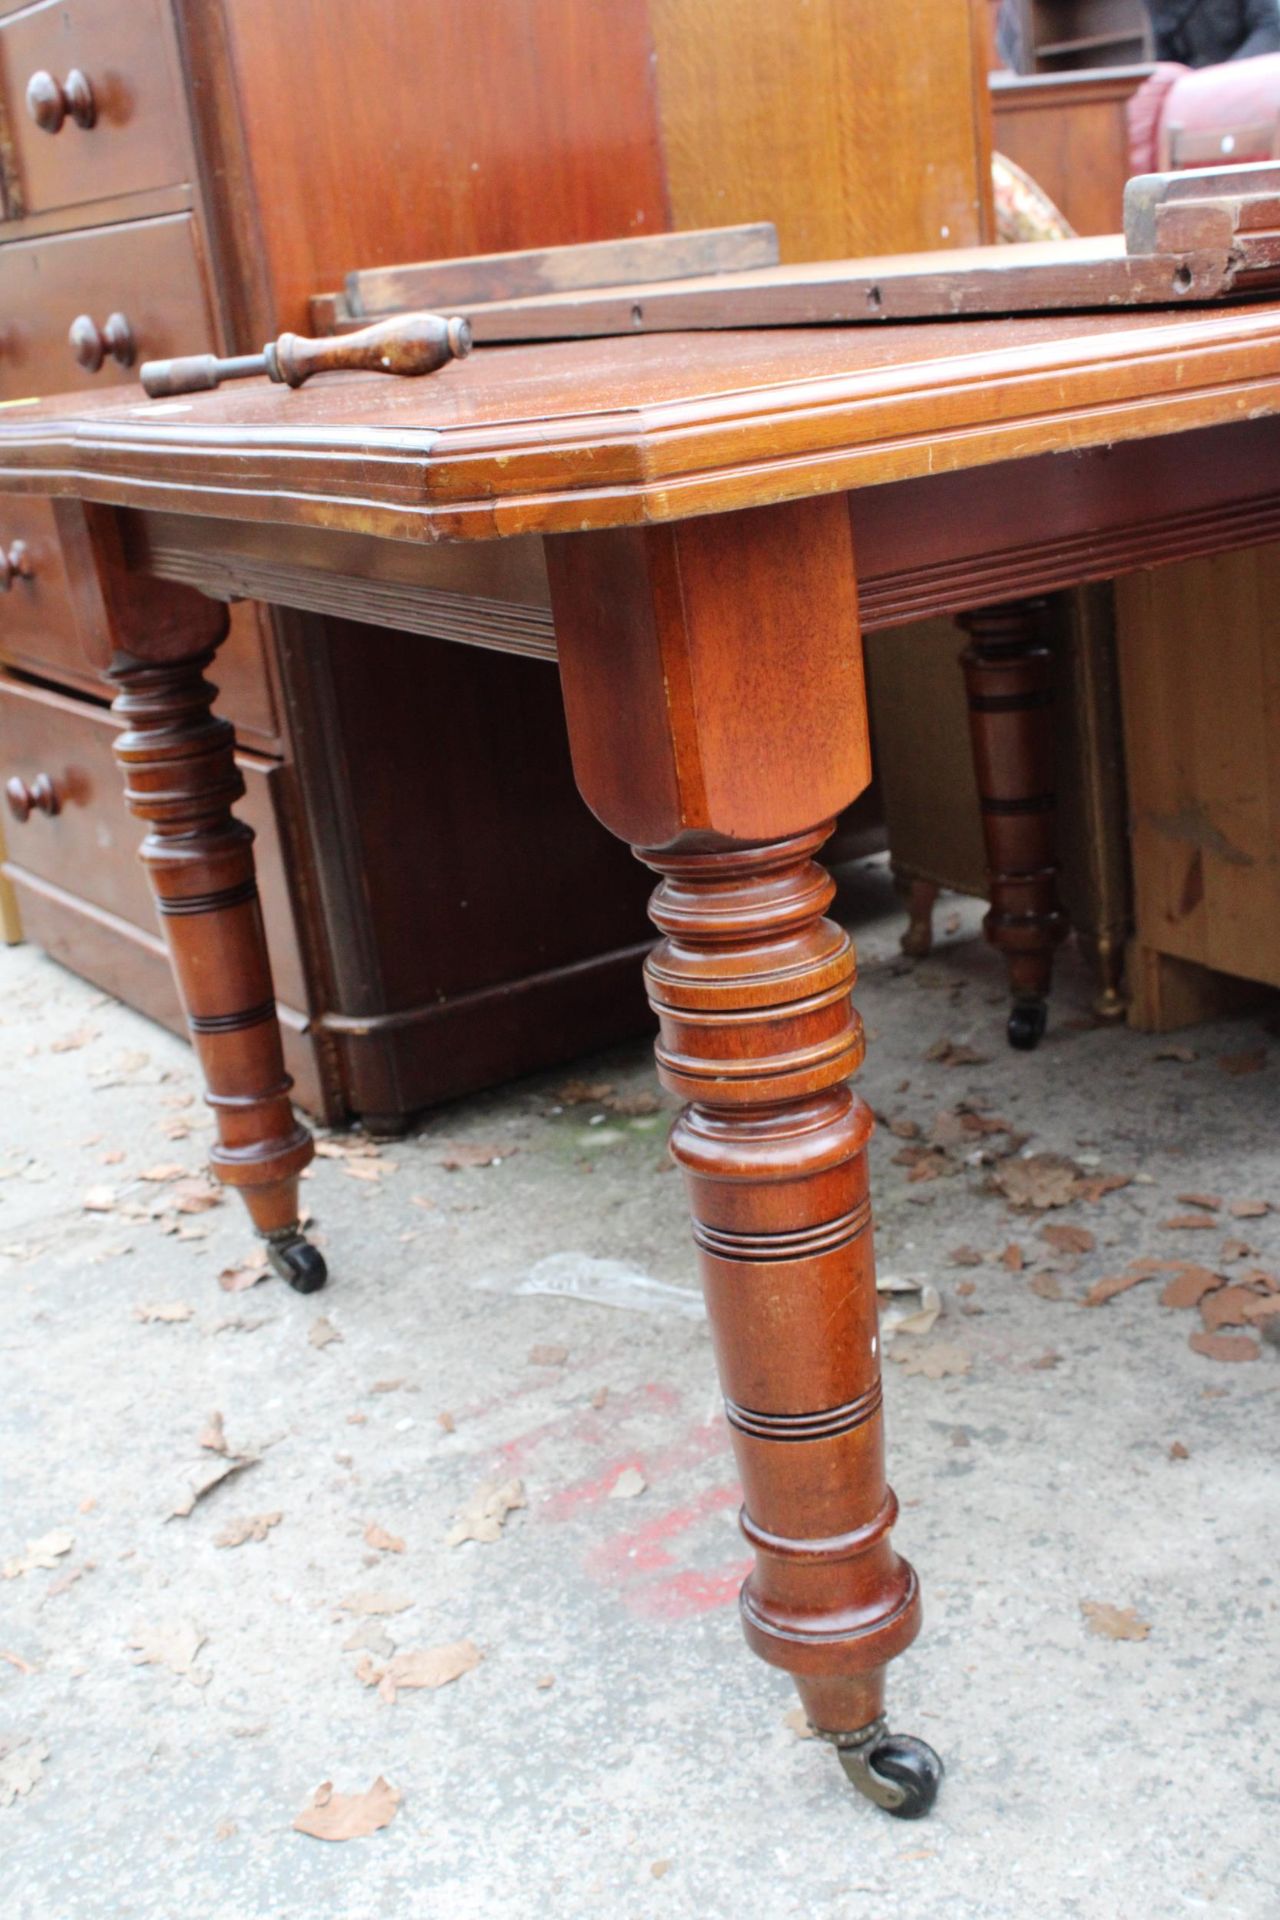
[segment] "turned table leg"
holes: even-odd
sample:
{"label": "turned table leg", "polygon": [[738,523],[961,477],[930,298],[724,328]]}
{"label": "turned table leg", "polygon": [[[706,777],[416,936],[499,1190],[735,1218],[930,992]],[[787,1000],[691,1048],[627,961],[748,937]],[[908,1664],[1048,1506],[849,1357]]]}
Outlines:
{"label": "turned table leg", "polygon": [[1033,1049],[1044,1034],[1055,950],[1068,928],[1058,903],[1053,758],[1051,658],[1038,629],[1041,603],[1030,600],[977,610],[960,617],[971,641],[962,656],[989,874],[990,908],[984,923],[988,939],[1004,954],[1013,1002],[1008,1023],[1008,1038],[1015,1048]]}
{"label": "turned table leg", "polygon": [[299,1223],[299,1176],[313,1156],[313,1141],[292,1110],[255,879],[252,830],[230,811],[244,787],[234,760],[233,728],[210,711],[215,689],[202,677],[214,654],[209,650],[159,664],[117,653],[108,674],[117,692],[112,709],[125,725],[115,744],[130,808],[150,828],[141,849],[219,1134],[210,1160],[217,1177],[240,1192],[277,1272],[300,1292],[321,1288],[327,1275],[323,1256],[304,1238]]}
{"label": "turned table leg", "polygon": [[660,1022],[659,1075],[687,1103],[671,1139],[684,1174],[755,1568],[741,1594],[746,1638],[759,1656],[792,1674],[811,1724],[837,1748],[850,1780],[890,1813],[915,1818],[932,1804],[943,1769],[927,1745],[885,1731],[885,1667],[914,1640],[921,1619],[917,1578],[889,1542],[896,1506],[885,1480],[879,1351],[866,1150],[872,1116],[846,1083],[862,1057],[862,1029],[850,1001],[856,961],[848,934],[824,916],[835,887],[814,858],[836,814],[868,785],[870,769],[851,538],[844,500],[836,497],[664,526],[559,537],[545,543],[575,776],[589,806],[661,876],[650,910],[664,937],[647,964],[647,987]]}

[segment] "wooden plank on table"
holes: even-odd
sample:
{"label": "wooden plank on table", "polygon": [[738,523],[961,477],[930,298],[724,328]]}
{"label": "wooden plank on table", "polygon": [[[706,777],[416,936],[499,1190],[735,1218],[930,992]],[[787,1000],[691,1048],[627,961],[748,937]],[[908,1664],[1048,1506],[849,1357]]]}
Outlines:
{"label": "wooden plank on table", "polygon": [[1243,196],[1280,194],[1280,166],[1274,162],[1259,162],[1236,167],[1215,167],[1135,176],[1126,183],[1124,199],[1124,231],[1129,253],[1142,255],[1158,252],[1157,224],[1161,209],[1180,202],[1231,199]]}
{"label": "wooden plank on table", "polygon": [[[1133,256],[1126,253],[1122,236],[1105,237],[812,264],[608,289],[592,289],[463,307],[478,344],[671,331],[693,331],[1027,314],[1183,305],[1219,299],[1233,290],[1237,254],[1232,248],[1177,256]],[[1280,285],[1280,267],[1270,277]]]}
{"label": "wooden plank on table", "polygon": [[779,257],[777,234],[770,222],[756,223],[408,264],[353,272],[346,277],[345,290],[351,315],[365,317],[418,308],[445,309],[584,288],[608,287],[649,279],[667,281],[774,265]]}

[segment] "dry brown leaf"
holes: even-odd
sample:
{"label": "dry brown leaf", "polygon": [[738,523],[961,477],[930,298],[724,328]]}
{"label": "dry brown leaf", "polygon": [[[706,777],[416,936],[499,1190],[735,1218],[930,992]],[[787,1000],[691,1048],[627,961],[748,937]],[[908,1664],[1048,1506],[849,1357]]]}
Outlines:
{"label": "dry brown leaf", "polygon": [[70,1032],[51,1041],[48,1048],[51,1053],[64,1053],[80,1049],[98,1036],[98,1030],[91,1027],[85,1027]]}
{"label": "dry brown leaf", "polygon": [[54,1569],[59,1558],[71,1552],[75,1544],[73,1535],[62,1530],[53,1530],[27,1545],[23,1553],[5,1562],[0,1570],[7,1581],[34,1571]]}
{"label": "dry brown leaf", "polygon": [[1210,1193],[1193,1191],[1180,1193],[1175,1196],[1180,1204],[1216,1213],[1221,1210],[1223,1203],[1221,1196]]}
{"label": "dry brown leaf", "polygon": [[1229,1076],[1238,1077],[1262,1071],[1266,1064],[1267,1052],[1265,1046],[1238,1053],[1219,1056],[1217,1062],[1219,1069]]}
{"label": "dry brown leaf", "polygon": [[135,1665],[149,1664],[162,1666],[198,1687],[206,1686],[211,1676],[208,1671],[195,1668],[194,1662],[208,1636],[189,1622],[179,1622],[155,1628],[143,1629],[135,1633],[127,1643],[135,1652]]}
{"label": "dry brown leaf", "polygon": [[387,1826],[394,1817],[401,1802],[401,1792],[379,1776],[364,1793],[345,1795],[334,1793],[331,1782],[325,1782],[316,1791],[309,1806],[294,1819],[293,1829],[321,1840],[339,1842],[368,1836]]}
{"label": "dry brown leaf", "polygon": [[1250,1335],[1225,1333],[1196,1332],[1189,1337],[1189,1344],[1193,1350],[1206,1357],[1225,1362],[1245,1362],[1258,1359],[1261,1350],[1258,1341]]}
{"label": "dry brown leaf", "polygon": [[194,1309],[187,1303],[177,1302],[138,1305],[133,1310],[134,1318],[145,1324],[157,1323],[174,1324],[189,1321],[193,1316]]}
{"label": "dry brown leaf", "polygon": [[1259,1324],[1280,1314],[1280,1294],[1262,1297],[1255,1297],[1246,1312],[1246,1319],[1249,1324]]}
{"label": "dry brown leaf", "polygon": [[991,1057],[981,1053],[966,1044],[956,1042],[944,1037],[927,1050],[923,1057],[925,1061],[941,1064],[951,1068],[989,1064]]}
{"label": "dry brown leaf", "polygon": [[1049,1301],[1058,1302],[1064,1298],[1060,1280],[1056,1275],[1049,1273],[1040,1273],[1033,1276],[1028,1283],[1030,1290],[1039,1297]]}
{"label": "dry brown leaf", "polygon": [[391,1657],[395,1651],[395,1644],[383,1626],[374,1618],[355,1628],[342,1645],[344,1651],[365,1649],[385,1659]]}
{"label": "dry brown leaf", "polygon": [[596,1389],[590,1397],[590,1404],[593,1409],[600,1410],[606,1405],[609,1395],[609,1388],[605,1386]]}
{"label": "dry brown leaf", "polygon": [[326,1316],[320,1316],[313,1322],[308,1335],[308,1343],[314,1348],[323,1348],[335,1342],[341,1342],[343,1338],[341,1333]]}
{"label": "dry brown leaf", "polygon": [[201,1476],[191,1483],[187,1493],[181,1497],[168,1516],[169,1519],[189,1517],[195,1506],[224,1481],[257,1463],[260,1456],[251,1453],[229,1457],[203,1472]]}
{"label": "dry brown leaf", "polygon": [[1204,1266],[1188,1265],[1179,1269],[1166,1284],[1160,1296],[1161,1305],[1176,1309],[1186,1309],[1198,1306],[1206,1293],[1222,1284],[1222,1276]]}
{"label": "dry brown leaf", "polygon": [[968,1373],[972,1364],[972,1356],[969,1351],[952,1344],[938,1342],[930,1344],[914,1345],[906,1349],[893,1349],[891,1357],[902,1366],[905,1375],[919,1375],[932,1379]]}
{"label": "dry brown leaf", "polygon": [[1140,1619],[1134,1608],[1121,1609],[1109,1604],[1083,1600],[1080,1604],[1090,1632],[1109,1639],[1119,1641],[1144,1641],[1151,1631],[1150,1624]]}
{"label": "dry brown leaf", "polygon": [[1076,1181],[1080,1178],[1080,1167],[1064,1156],[1050,1152],[1005,1161],[993,1176],[994,1183],[1013,1207],[1040,1210],[1068,1205],[1075,1196]]}
{"label": "dry brown leaf", "polygon": [[1019,1272],[1023,1270],[1025,1263],[1025,1256],[1022,1247],[1017,1243],[1011,1243],[1006,1245],[1000,1257],[1002,1265],[1008,1270],[1014,1272]]}
{"label": "dry brown leaf", "polygon": [[256,1248],[232,1266],[222,1269],[218,1276],[220,1289],[229,1292],[245,1291],[255,1286],[269,1274],[269,1263],[265,1248]]}
{"label": "dry brown leaf", "polygon": [[1219,1223],[1212,1218],[1199,1213],[1172,1216],[1159,1223],[1162,1230],[1185,1231],[1217,1231]]}
{"label": "dry brown leaf", "polygon": [[1190,1453],[1187,1447],[1180,1441],[1173,1441],[1168,1450],[1168,1457],[1175,1461],[1182,1461],[1190,1458]]}
{"label": "dry brown leaf", "polygon": [[921,1127],[915,1120],[900,1116],[888,1119],[887,1127],[890,1134],[897,1138],[908,1141],[918,1139],[921,1133]]}
{"label": "dry brown leaf", "polygon": [[1212,1333],[1224,1327],[1241,1327],[1249,1324],[1249,1310],[1258,1302],[1258,1295],[1247,1286],[1237,1284],[1223,1287],[1207,1293],[1199,1304],[1205,1329]]}
{"label": "dry brown leaf", "polygon": [[452,1411],[444,1410],[437,1414],[437,1423],[445,1433],[452,1433],[456,1431],[456,1421]]}
{"label": "dry brown leaf", "polygon": [[383,1175],[384,1167],[383,1163],[366,1160],[343,1159],[342,1172],[346,1177],[370,1183],[379,1182]]}
{"label": "dry brown leaf", "polygon": [[30,1675],[37,1671],[36,1667],[12,1651],[0,1649],[0,1658],[24,1675]]}
{"label": "dry brown leaf", "polygon": [[619,1475],[610,1488],[608,1498],[613,1499],[632,1499],[644,1492],[648,1484],[642,1472],[636,1467],[627,1467]]}
{"label": "dry brown leaf", "polygon": [[406,1545],[405,1540],[392,1534],[376,1522],[370,1521],[365,1529],[363,1536],[365,1543],[372,1548],[383,1552],[404,1553]]}
{"label": "dry brown leaf", "polygon": [[224,1429],[224,1417],[220,1411],[214,1410],[208,1415],[205,1425],[198,1438],[198,1445],[202,1448],[225,1456],[229,1451]]}
{"label": "dry brown leaf", "polygon": [[1223,1242],[1219,1257],[1221,1262],[1228,1264],[1253,1256],[1256,1251],[1248,1242],[1237,1238],[1230,1238]]}
{"label": "dry brown leaf", "polygon": [[438,1156],[438,1163],[448,1171],[493,1165],[514,1154],[519,1150],[515,1144],[505,1142],[495,1144],[455,1143],[443,1149]]}
{"label": "dry brown leaf", "polygon": [[1259,1218],[1265,1216],[1271,1209],[1271,1203],[1264,1199],[1247,1198],[1231,1201],[1228,1205],[1228,1212],[1235,1218]]}
{"label": "dry brown leaf", "polygon": [[615,1091],[614,1082],[587,1082],[572,1079],[557,1090],[555,1097],[560,1104],[567,1106],[590,1104],[602,1104]]}
{"label": "dry brown leaf", "polygon": [[482,1484],[459,1512],[457,1519],[446,1535],[446,1544],[453,1547],[472,1540],[490,1544],[499,1540],[508,1513],[526,1505],[523,1483],[518,1478],[504,1482],[489,1481]]}
{"label": "dry brown leaf", "polygon": [[568,1358],[569,1350],[564,1346],[549,1344],[539,1344],[530,1349],[528,1356],[529,1364],[542,1367],[559,1367],[564,1365]]}
{"label": "dry brown leaf", "polygon": [[908,1183],[919,1184],[956,1173],[958,1170],[942,1151],[922,1152],[913,1159],[908,1176]]}
{"label": "dry brown leaf", "polygon": [[1098,1307],[1153,1276],[1149,1272],[1132,1266],[1122,1274],[1105,1276],[1099,1279],[1082,1298],[1081,1305],[1088,1307]]}
{"label": "dry brown leaf", "polygon": [[1089,1230],[1070,1224],[1054,1224],[1050,1223],[1040,1228],[1038,1236],[1056,1249],[1062,1252],[1084,1254],[1092,1251],[1096,1244],[1095,1237]]}
{"label": "dry brown leaf", "polygon": [[268,1533],[282,1521],[284,1515],[279,1511],[231,1520],[222,1532],[215,1536],[214,1547],[228,1549],[239,1547],[248,1542],[263,1542],[267,1537]]}
{"label": "dry brown leaf", "polygon": [[83,1210],[87,1212],[109,1212],[115,1209],[117,1202],[117,1195],[115,1189],[105,1185],[96,1185],[87,1190],[83,1196],[81,1204]]}
{"label": "dry brown leaf", "polygon": [[408,1610],[413,1604],[412,1597],[383,1592],[368,1592],[349,1595],[338,1603],[339,1610],[362,1618],[372,1616],[391,1616]]}
{"label": "dry brown leaf", "polygon": [[951,1250],[948,1256],[951,1263],[963,1267],[975,1267],[983,1264],[985,1257],[982,1251],[968,1245],[962,1245]]}
{"label": "dry brown leaf", "polygon": [[632,1094],[621,1094],[606,1098],[603,1104],[611,1111],[621,1117],[641,1117],[661,1112],[662,1102],[658,1095],[650,1091],[640,1091]]}
{"label": "dry brown leaf", "polygon": [[782,1717],[782,1723],[799,1739],[805,1740],[815,1738],[814,1731],[803,1709],[799,1707],[794,1707],[787,1710]]}
{"label": "dry brown leaf", "polygon": [[377,1668],[367,1657],[358,1664],[356,1674],[364,1684],[377,1686],[380,1697],[389,1704],[393,1704],[399,1690],[435,1690],[453,1682],[478,1666],[483,1658],[481,1651],[468,1639],[432,1649],[396,1653],[384,1668]]}
{"label": "dry brown leaf", "polygon": [[174,1185],[166,1197],[166,1204],[182,1214],[198,1214],[223,1204],[224,1194],[221,1188],[196,1177]]}
{"label": "dry brown leaf", "polygon": [[35,1743],[24,1743],[8,1751],[0,1751],[0,1809],[12,1805],[15,1799],[28,1795],[38,1783],[43,1772],[43,1763],[50,1755],[46,1745]]}
{"label": "dry brown leaf", "polygon": [[190,1169],[181,1163],[161,1163],[139,1173],[138,1178],[145,1182],[160,1184],[165,1184],[190,1176]]}
{"label": "dry brown leaf", "polygon": [[1047,1350],[1030,1363],[1033,1370],[1051,1370],[1059,1365],[1062,1358],[1061,1354],[1054,1350]]}

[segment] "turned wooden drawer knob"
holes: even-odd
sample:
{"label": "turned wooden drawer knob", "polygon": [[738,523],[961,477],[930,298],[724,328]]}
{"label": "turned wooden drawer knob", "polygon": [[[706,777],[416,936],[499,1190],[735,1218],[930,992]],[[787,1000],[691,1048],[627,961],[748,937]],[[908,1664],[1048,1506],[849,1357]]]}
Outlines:
{"label": "turned wooden drawer knob", "polygon": [[63,84],[50,73],[41,69],[32,75],[27,85],[26,100],[29,115],[38,127],[50,134],[59,132],[68,116],[81,128],[88,129],[95,125],[96,107],[92,87],[88,78],[80,69],[70,69]]}
{"label": "turned wooden drawer knob", "polygon": [[80,315],[73,322],[69,331],[69,339],[75,358],[81,367],[90,372],[98,372],[108,354],[122,367],[132,366],[136,354],[136,346],[129,322],[122,313],[114,312],[109,317],[101,330],[89,315]]}
{"label": "turned wooden drawer knob", "polygon": [[26,543],[20,540],[12,541],[6,551],[0,548],[0,591],[9,592],[15,579],[19,577],[29,579],[33,576],[34,570]]}
{"label": "turned wooden drawer knob", "polygon": [[39,811],[52,818],[60,812],[60,803],[53,781],[47,774],[41,773],[34,777],[29,786],[18,775],[9,779],[4,788],[9,811],[19,823],[26,823],[33,811]]}

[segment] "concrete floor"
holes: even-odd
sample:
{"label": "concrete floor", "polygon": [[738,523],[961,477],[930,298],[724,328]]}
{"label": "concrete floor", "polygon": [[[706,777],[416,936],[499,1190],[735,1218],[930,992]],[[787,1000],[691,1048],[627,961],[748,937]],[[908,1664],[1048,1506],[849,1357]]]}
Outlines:
{"label": "concrete floor", "polygon": [[[883,1117],[922,1124],[974,1097],[1087,1172],[1132,1174],[1126,1188],[1043,1215],[1013,1212],[962,1141],[937,1180],[912,1182],[888,1125],[873,1145],[881,1268],[938,1282],[945,1312],[931,1334],[897,1336],[887,1382],[891,1472],[903,1505],[897,1538],[925,1583],[926,1630],[892,1676],[892,1719],[944,1753],[949,1773],[933,1818],[908,1827],[853,1797],[828,1750],[796,1733],[789,1683],[745,1653],[733,1598],[743,1567],[734,1480],[663,1116],[556,1098],[570,1077],[633,1095],[655,1088],[643,1045],[461,1103],[376,1158],[322,1157],[305,1190],[335,1275],[328,1293],[304,1300],[273,1281],[232,1293],[217,1282],[252,1246],[237,1205],[177,1213],[165,1164],[199,1168],[207,1135],[187,1049],[26,948],[0,953],[0,1380],[0,1561],[53,1533],[49,1564],[0,1581],[0,1912],[8,1919],[453,1920],[453,1916],[928,1916],[928,1920],[1280,1915],[1276,1438],[1280,1353],[1232,1366],[1189,1350],[1197,1316],[1161,1306],[1158,1278],[1090,1311],[1076,1303],[1093,1281],[1143,1253],[1215,1264],[1233,1235],[1280,1269],[1280,1211],[1193,1231],[1162,1228],[1187,1190],[1280,1201],[1274,1144],[1279,1047],[1247,1020],[1184,1035],[1196,1057],[1159,1058],[1167,1042],[1087,1026],[1087,981],[1067,956],[1050,1037],[1035,1057],[1004,1049],[1001,977],[968,902],[931,962],[903,965],[884,875],[866,871],[848,897],[865,959],[859,998],[872,1042],[862,1087]],[[329,1845],[291,1828],[321,1782],[360,1793],[381,1775],[403,1796],[393,1821],[374,1835]],[[384,1700],[355,1670],[468,1638],[484,1658],[452,1684]],[[484,1482],[525,1487],[495,1542],[445,1545],[451,1523]],[[165,1517],[219,1457],[198,1443],[215,1408],[231,1448],[262,1456],[178,1519]],[[1135,1610],[1147,1637],[1115,1640],[1090,1629],[1082,1602]],[[1045,1218],[1088,1228],[1095,1250],[1061,1254],[1038,1235]],[[959,1348],[969,1371],[933,1379],[913,1369],[937,1345]],[[458,1144],[518,1150],[495,1165],[444,1167]],[[955,1067],[922,1058],[943,1037],[990,1057]],[[235,1521],[272,1515],[263,1539],[218,1546]],[[1270,1046],[1262,1070],[1233,1075],[1217,1060]],[[520,1289],[555,1283],[605,1294],[615,1304]],[[611,1492],[630,1467],[646,1482],[629,1500]],[[368,1544],[370,1524],[404,1541],[402,1553]],[[1021,1273],[998,1263],[1010,1241],[1026,1251]]]}

